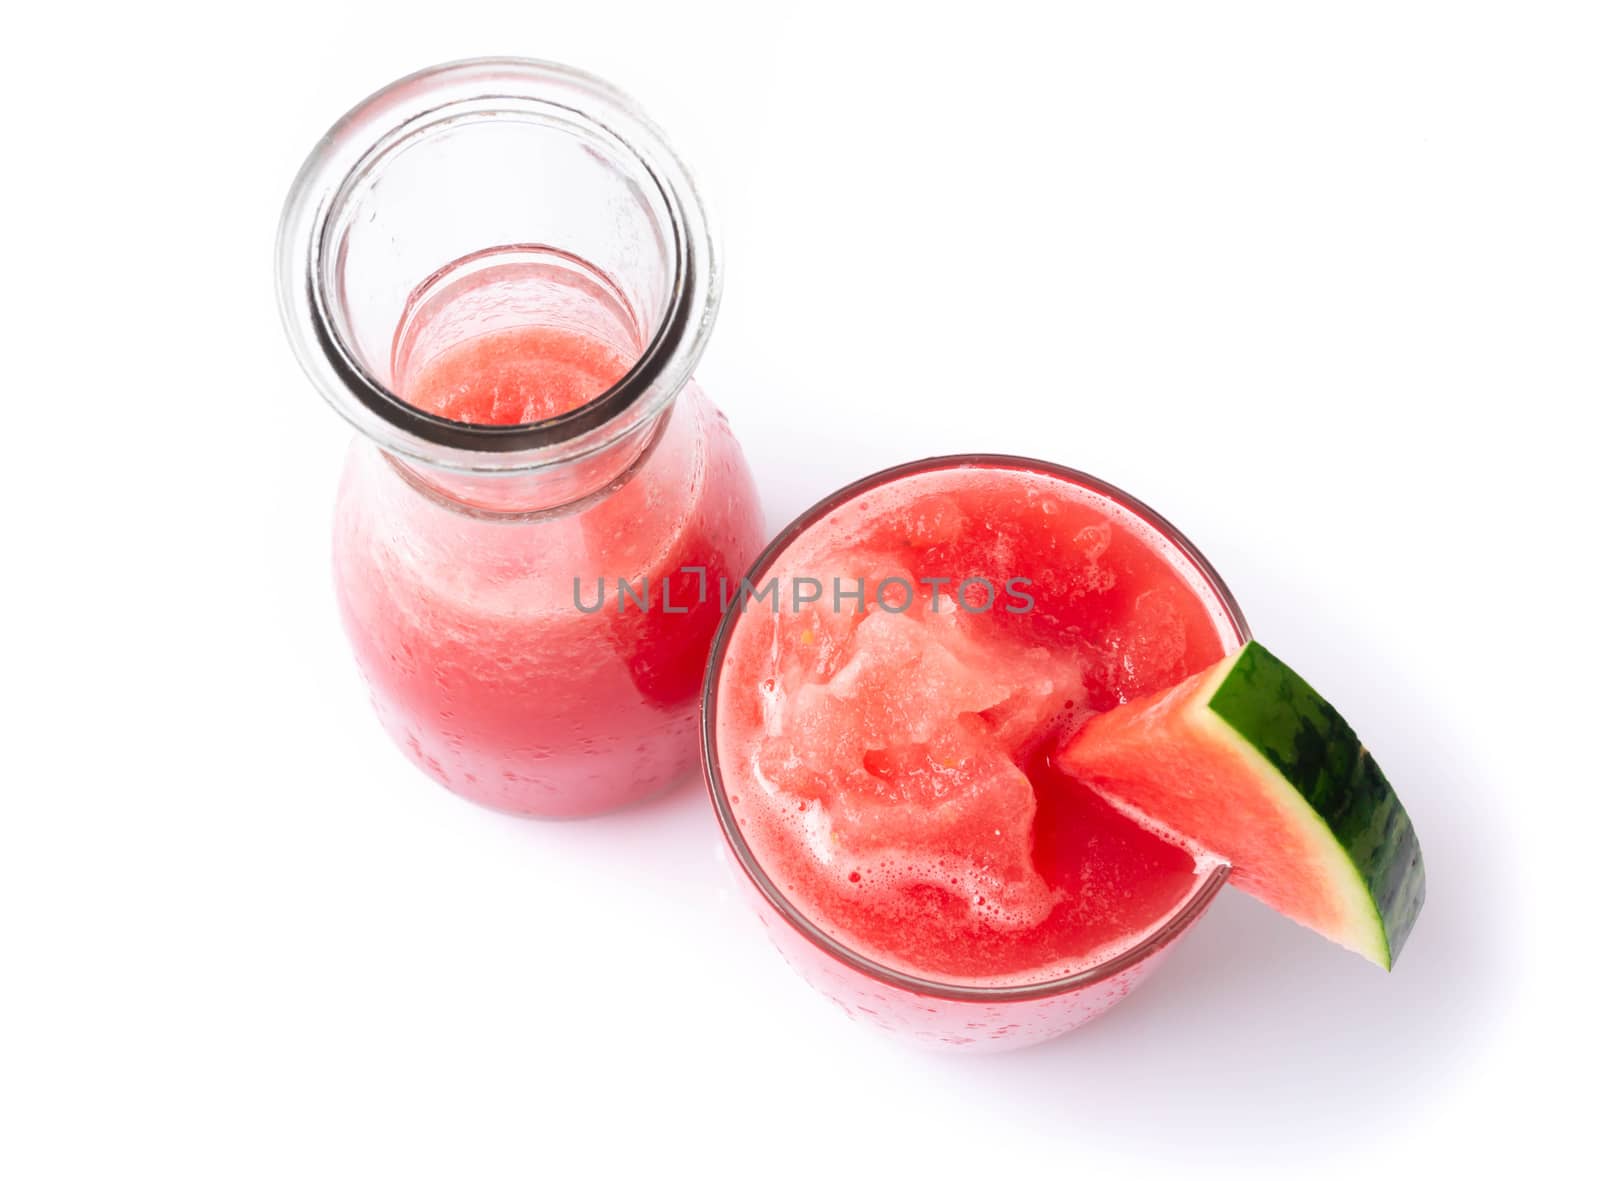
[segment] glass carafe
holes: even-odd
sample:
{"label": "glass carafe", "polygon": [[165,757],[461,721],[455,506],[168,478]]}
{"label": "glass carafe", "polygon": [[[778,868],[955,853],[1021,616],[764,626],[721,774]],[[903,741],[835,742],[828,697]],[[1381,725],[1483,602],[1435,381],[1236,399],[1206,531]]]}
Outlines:
{"label": "glass carafe", "polygon": [[[524,814],[579,817],[624,805],[670,786],[695,767],[697,701],[708,648],[721,613],[718,585],[737,580],[759,548],[763,527],[754,484],[726,421],[691,379],[717,310],[717,259],[695,186],[663,138],[626,97],[598,79],[548,63],[496,58],[445,65],[404,78],[367,99],[331,128],[306,161],[283,211],[278,253],[279,304],[293,348],[314,385],[356,429],[335,509],[334,578],[343,621],[381,722],[415,764],[453,791],[486,805]],[[477,399],[469,414],[456,412],[461,390]],[[530,402],[501,406],[501,386]],[[494,382],[471,380],[494,364]]]}

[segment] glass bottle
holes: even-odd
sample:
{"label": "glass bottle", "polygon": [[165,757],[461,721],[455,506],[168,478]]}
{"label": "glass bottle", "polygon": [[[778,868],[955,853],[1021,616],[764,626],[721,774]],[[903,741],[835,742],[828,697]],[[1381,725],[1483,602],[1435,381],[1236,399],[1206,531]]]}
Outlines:
{"label": "glass bottle", "polygon": [[333,566],[341,615],[380,720],[414,762],[450,790],[491,807],[538,816],[581,816],[615,808],[669,787],[695,766],[697,702],[707,651],[719,618],[718,580],[737,579],[759,548],[763,524],[751,476],[726,421],[691,379],[718,309],[718,261],[694,184],[661,135],[628,98],[598,79],[560,66],[518,59],[483,59],[435,67],[395,82],[351,110],[316,146],[291,189],[281,222],[277,257],[280,312],[298,359],[321,394],[357,429],[336,501]]}
{"label": "glass bottle", "polygon": [[[900,1038],[933,1047],[975,1051],[1018,1048],[1056,1037],[1108,1011],[1153,971],[1217,896],[1229,874],[1227,865],[1196,865],[1192,889],[1164,916],[1120,948],[1114,941],[1102,959],[1048,978],[1017,984],[967,983],[914,975],[845,935],[828,931],[781,885],[782,872],[769,872],[739,820],[739,800],[772,790],[745,761],[725,756],[718,716],[737,717],[770,688],[745,682],[729,656],[740,615],[732,610],[725,616],[713,647],[704,690],[703,748],[708,786],[737,879],[765,929],[788,962],[816,988],[852,1016]],[[1116,487],[1077,471],[1037,460],[1000,455],[969,454],[931,458],[876,473],[827,497],[782,530],[752,566],[745,580],[756,589],[766,585],[785,550],[836,509],[891,487],[898,481],[927,473],[996,470],[1029,472],[1107,503],[1140,540],[1133,543],[1159,557],[1188,587],[1212,624],[1219,653],[1235,651],[1250,639],[1250,629],[1235,598],[1203,554],[1160,514]],[[1006,574],[988,570],[997,585],[1007,585]],[[771,619],[782,597],[774,588]]]}

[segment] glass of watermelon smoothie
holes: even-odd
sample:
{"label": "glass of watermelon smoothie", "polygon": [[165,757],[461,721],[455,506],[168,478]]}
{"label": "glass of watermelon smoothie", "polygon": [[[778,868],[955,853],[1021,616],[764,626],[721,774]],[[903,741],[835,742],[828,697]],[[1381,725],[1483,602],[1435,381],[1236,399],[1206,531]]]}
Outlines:
{"label": "glass of watermelon smoothie", "polygon": [[[716,260],[700,199],[680,161],[631,101],[602,81],[559,66],[501,58],[442,66],[398,81],[360,104],[331,129],[308,158],[284,208],[278,255],[280,311],[299,360],[321,393],[357,428],[337,499],[333,550],[336,591],[344,623],[379,718],[410,759],[450,790],[494,808],[541,816],[585,816],[632,802],[680,781],[695,768],[700,678],[721,608],[702,588],[746,567],[764,534],[753,480],[725,420],[691,379],[719,302]],[[595,589],[622,582],[639,597],[594,610]]]}
{"label": "glass of watermelon smoothie", "polygon": [[922,461],[876,474],[829,497],[791,524],[756,561],[722,624],[711,655],[701,727],[709,790],[729,847],[762,921],[793,966],[849,1013],[887,1030],[938,1046],[999,1050],[1042,1041],[1090,1020],[1123,998],[1209,905],[1229,870],[1115,810],[1055,766],[1052,752],[1090,718],[1212,665],[1250,639],[1237,603],[1205,558],[1168,521],[1116,488],[1078,472],[1025,458],[970,455]]}

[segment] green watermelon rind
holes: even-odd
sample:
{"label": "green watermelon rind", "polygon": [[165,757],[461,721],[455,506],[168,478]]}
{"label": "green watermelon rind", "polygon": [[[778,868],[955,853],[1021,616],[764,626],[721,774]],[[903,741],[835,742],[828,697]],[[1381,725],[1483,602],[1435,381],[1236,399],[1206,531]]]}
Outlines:
{"label": "green watermelon rind", "polygon": [[1345,719],[1294,671],[1253,640],[1217,668],[1214,684],[1197,695],[1197,722],[1258,766],[1264,781],[1277,783],[1284,801],[1310,832],[1320,827],[1331,837],[1326,868],[1329,886],[1340,890],[1352,923],[1340,940],[1386,969],[1391,968],[1413,926],[1425,897],[1425,875],[1419,841],[1409,818],[1385,775]]}

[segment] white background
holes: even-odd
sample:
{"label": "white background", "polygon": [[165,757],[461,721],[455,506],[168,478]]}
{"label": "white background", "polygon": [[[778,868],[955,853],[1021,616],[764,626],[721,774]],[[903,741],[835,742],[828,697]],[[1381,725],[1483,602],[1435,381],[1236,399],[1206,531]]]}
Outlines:
{"label": "white background", "polygon": [[[7,17],[4,300],[5,752],[0,787],[0,1174],[10,1178],[568,1177],[626,1165],[629,1175],[833,1175],[1398,1176],[1591,1158],[1596,762],[1595,408],[1600,307],[1600,37],[1585,5],[1523,4],[791,6],[581,3],[324,3],[37,7]],[[1221,568],[1262,637],[1343,707],[1402,791],[1426,848],[1430,901],[1392,977],[1230,892],[1144,989],[1107,1019],[1040,1049],[983,1060],[930,1056],[853,1025],[788,972],[734,895],[702,788],[592,823],[522,823],[463,804],[412,770],[372,720],[335,616],[327,567],[330,502],[347,432],[297,372],[274,316],[270,254],[280,200],[301,158],[333,118],[376,86],[424,64],[479,53],[519,53],[581,64],[631,89],[669,130],[715,204],[729,263],[723,313],[700,375],[745,442],[775,527],[839,484],[897,461],[967,449],[1030,453],[1106,476],[1170,515]]]}

